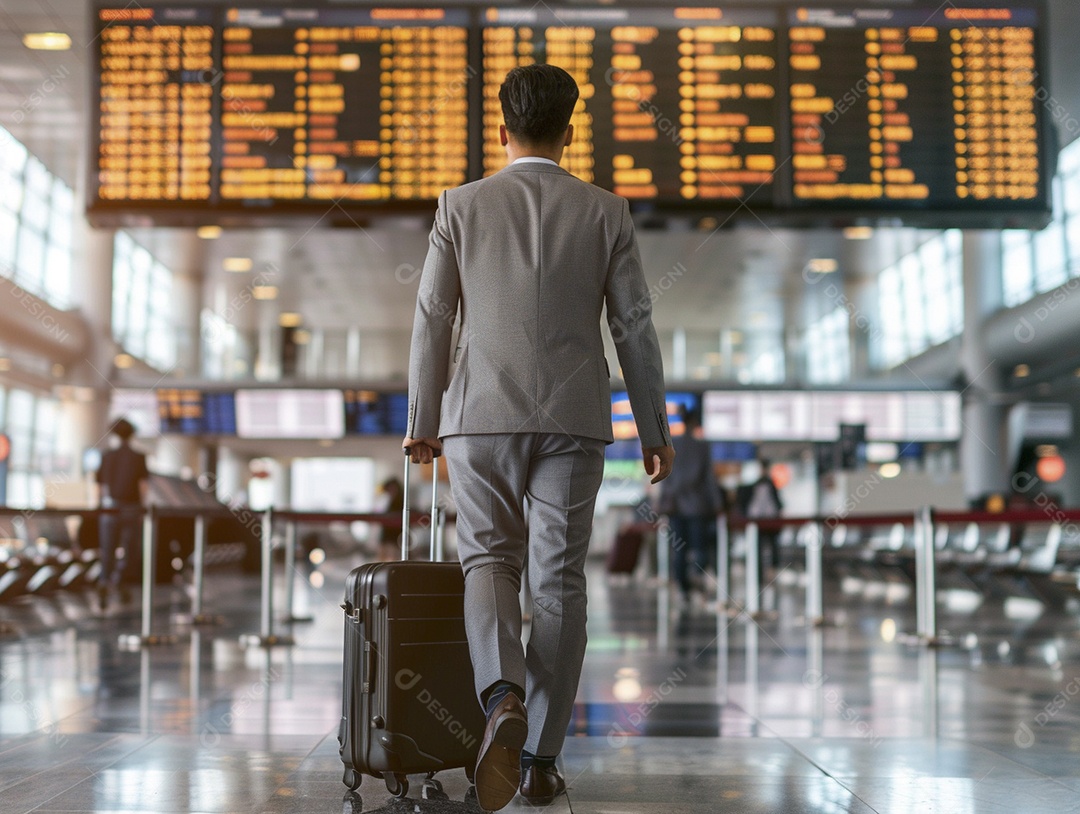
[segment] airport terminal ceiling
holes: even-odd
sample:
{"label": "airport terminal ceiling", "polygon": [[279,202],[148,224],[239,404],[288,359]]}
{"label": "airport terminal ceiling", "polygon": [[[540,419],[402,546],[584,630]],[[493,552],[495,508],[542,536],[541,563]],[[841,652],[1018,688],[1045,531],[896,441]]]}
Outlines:
{"label": "airport terminal ceiling", "polygon": [[[813,301],[826,296],[823,289],[806,283],[806,265],[811,258],[836,258],[847,277],[879,271],[893,252],[892,237],[850,242],[834,229],[785,229],[745,223],[713,231],[724,223],[723,215],[702,224],[696,214],[670,219],[663,230],[642,229],[642,251],[650,279],[659,282],[667,275],[685,278],[655,305],[658,329],[734,327],[772,332],[808,321],[822,312]],[[226,280],[219,261],[228,256],[252,257],[255,269],[279,286],[281,309],[298,310],[320,327],[335,328],[360,324],[378,330],[406,329],[411,319],[415,269],[423,260],[429,214],[420,212],[391,224],[372,224],[353,229],[293,228],[230,230],[208,247],[207,271]],[[8,129],[58,174],[82,193],[85,168],[91,2],[81,0],[0,0],[4,29],[0,34],[0,116]],[[1065,0],[1053,0],[1049,4],[1050,56],[1048,85],[1065,109],[1080,110],[1080,59],[1068,33],[1080,29],[1080,6]],[[23,32],[55,29],[71,32],[73,49],[58,53],[26,51],[19,41]],[[184,233],[173,229],[141,229],[136,231],[166,264],[183,253]],[[1070,139],[1068,128],[1058,127],[1062,143]],[[738,5],[770,7],[776,4],[743,2]]]}

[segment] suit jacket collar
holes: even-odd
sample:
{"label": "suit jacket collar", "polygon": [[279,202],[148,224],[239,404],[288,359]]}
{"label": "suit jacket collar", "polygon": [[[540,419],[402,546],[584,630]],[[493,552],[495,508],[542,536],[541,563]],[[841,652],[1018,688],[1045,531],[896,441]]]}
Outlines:
{"label": "suit jacket collar", "polygon": [[570,175],[570,173],[561,167],[543,162],[520,162],[522,163],[510,164],[503,168],[502,172],[541,172]]}

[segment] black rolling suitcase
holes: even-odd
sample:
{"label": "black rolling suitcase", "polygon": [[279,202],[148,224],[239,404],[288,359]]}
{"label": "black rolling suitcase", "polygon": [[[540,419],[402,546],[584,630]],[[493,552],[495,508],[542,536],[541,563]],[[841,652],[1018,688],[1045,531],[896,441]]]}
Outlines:
{"label": "black rolling suitcase", "polygon": [[[356,790],[364,774],[383,778],[392,796],[403,797],[408,793],[407,775],[464,767],[471,781],[486,721],[476,696],[464,624],[464,579],[459,563],[406,561],[366,564],[349,572],[343,606],[345,613],[343,708],[338,737],[346,787]],[[407,556],[409,520],[409,459],[406,455],[403,524],[403,557]],[[431,558],[436,559],[437,466],[432,495]]]}

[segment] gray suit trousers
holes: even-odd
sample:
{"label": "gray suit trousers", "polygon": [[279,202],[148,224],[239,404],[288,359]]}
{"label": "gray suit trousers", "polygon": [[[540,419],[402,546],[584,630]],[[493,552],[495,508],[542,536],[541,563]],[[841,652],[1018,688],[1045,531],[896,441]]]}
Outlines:
{"label": "gray suit trousers", "polygon": [[[586,646],[586,584],[584,571],[596,496],[602,479],[605,441],[548,433],[454,435],[442,439],[457,508],[458,549],[465,577],[465,605],[466,627],[478,696],[499,679],[525,687],[529,721],[528,752],[547,756],[560,754],[572,713]],[[528,554],[528,577],[533,599],[531,636],[524,653],[521,642],[522,618],[519,597],[522,567]]]}

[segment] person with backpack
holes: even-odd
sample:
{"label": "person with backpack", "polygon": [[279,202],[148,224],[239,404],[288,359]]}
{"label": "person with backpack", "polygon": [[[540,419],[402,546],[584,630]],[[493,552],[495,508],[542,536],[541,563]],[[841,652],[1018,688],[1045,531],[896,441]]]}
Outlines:
{"label": "person with backpack", "polygon": [[[760,472],[759,478],[742,491],[743,498],[742,513],[748,520],[779,518],[784,507],[779,492],[770,474],[771,462],[766,459],[759,460]],[[760,567],[759,571],[763,584],[768,569],[774,569],[779,566],[778,531],[759,529],[758,538],[759,561]]]}

